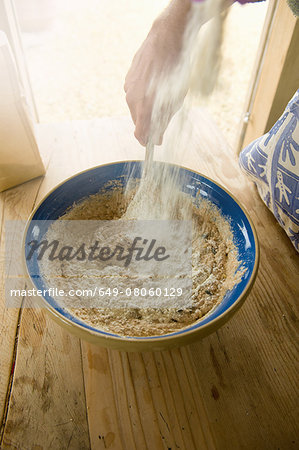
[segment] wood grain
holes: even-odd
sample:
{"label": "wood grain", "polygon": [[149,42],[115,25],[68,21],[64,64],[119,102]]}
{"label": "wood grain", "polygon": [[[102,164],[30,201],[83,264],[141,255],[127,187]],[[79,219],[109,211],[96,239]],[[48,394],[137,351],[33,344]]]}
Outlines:
{"label": "wood grain", "polygon": [[[66,448],[89,448],[89,435],[87,425],[80,342],[70,336],[48,318],[43,310],[28,307],[21,311],[15,364],[13,369],[13,383],[9,398],[9,406],[4,425],[4,434],[1,448],[31,448],[33,444],[42,448],[59,448],[62,441]],[[14,205],[12,199],[17,199],[18,205],[24,205],[27,197],[27,189],[35,187],[29,198],[31,199],[30,209],[23,213],[23,219],[27,218],[33,206],[57,183],[63,179],[69,167],[68,163],[69,157],[66,152],[61,150],[66,143],[62,133],[58,142],[49,130],[46,134],[39,133],[39,144],[48,166],[47,175],[39,184],[37,180],[7,191],[3,195],[11,197],[8,206],[4,203],[4,210],[10,210]],[[15,207],[16,211],[9,216],[16,219],[20,218],[20,210]],[[6,359],[13,354],[11,348],[5,348]],[[76,169],[76,165],[73,161],[72,170]],[[10,339],[14,344],[14,336]],[[64,167],[64,171],[59,170]]]}
{"label": "wood grain", "polygon": [[[1,360],[0,396],[3,420],[2,432],[4,433],[2,445],[4,449],[13,446],[29,449],[33,443],[45,448],[58,443],[63,437],[63,445],[68,445],[72,448],[89,448],[89,436],[86,419],[86,406],[84,400],[84,393],[81,352],[79,340],[71,337],[48,318],[42,310],[37,316],[35,309],[27,308],[21,311],[17,309],[5,308],[4,283],[4,269],[2,269],[1,290],[2,295],[1,312],[2,317],[0,347],[3,350]],[[114,129],[125,125],[129,137],[127,118],[117,120],[115,125],[112,119],[105,118],[100,120],[82,121],[51,125],[39,124],[36,128],[38,143],[47,168],[47,175],[42,179],[34,180],[1,194],[2,224],[6,220],[27,219],[33,207],[55,186],[69,176],[95,165],[125,158],[126,148],[122,149],[121,139]],[[33,358],[30,349],[37,340],[35,330],[37,321],[43,321],[46,332]],[[65,340],[68,336],[71,341],[71,350],[60,358],[55,358],[57,341]],[[43,413],[35,420],[30,420],[20,427],[25,402],[29,404],[25,412],[32,415],[40,409]],[[132,144],[130,150],[131,158],[142,157],[141,146],[131,137]],[[50,385],[44,370],[49,365],[49,357],[51,362],[50,374],[55,371],[55,383],[44,391],[42,387]],[[45,422],[50,430],[51,421],[60,424],[48,433],[37,434],[38,425]],[[60,407],[56,402],[43,412],[45,402],[50,403],[52,395],[60,400]],[[17,346],[18,352],[14,353],[18,319],[20,323]],[[70,383],[71,369],[80,374]],[[36,394],[32,402],[29,386],[33,386]],[[4,266],[4,249],[2,246],[2,261]],[[24,329],[27,337],[24,343]],[[13,378],[13,386],[9,386]],[[36,379],[40,374],[41,380]]]}
{"label": "wood grain", "polygon": [[[87,344],[86,352],[92,352],[95,358],[103,352],[110,354],[110,369],[113,380],[113,393],[116,424],[109,432],[119,433],[123,448],[137,448],[134,438],[139,437],[139,448],[181,448],[185,449],[276,448],[287,449],[294,445],[298,431],[296,423],[296,401],[297,395],[296,376],[298,365],[295,328],[296,322],[295,302],[298,297],[298,257],[289,240],[272,215],[261,201],[254,186],[242,173],[221,133],[206,115],[194,110],[189,115],[190,124],[201,124],[193,130],[189,151],[185,151],[182,164],[204,173],[228,187],[247,207],[257,229],[261,245],[261,266],[256,284],[244,307],[230,322],[215,334],[192,346],[168,352],[145,353],[138,355],[108,351]],[[88,375],[89,390],[98,383],[96,373],[91,374],[85,365],[84,370]],[[150,417],[152,435],[158,436],[157,423],[159,427],[160,443],[147,436]],[[98,448],[95,430],[94,448]],[[166,422],[159,420],[160,412]],[[91,400],[87,394],[87,404]],[[280,263],[283,259],[283,271]],[[156,157],[160,156],[157,148]],[[89,409],[89,417],[93,412]]]}
{"label": "wood grain", "polygon": [[[39,178],[7,191],[0,194],[1,233],[0,254],[0,265],[1,269],[0,292],[1,297],[0,308],[0,402],[0,416],[2,424],[3,415],[5,411],[7,394],[14,362],[12,358],[13,357],[18,321],[20,317],[20,312],[18,308],[7,307],[5,295],[5,280],[7,259],[8,255],[5,255],[5,227],[8,221],[22,221],[26,220],[35,204],[37,193],[42,182],[42,178]],[[20,303],[23,299],[19,299]]]}
{"label": "wood grain", "polygon": [[89,448],[89,441],[88,434],[80,349],[80,342],[67,334],[47,316],[43,311],[36,308],[24,309],[21,320],[15,371],[2,448],[76,448],[85,449]]}
{"label": "wood grain", "polygon": [[[298,257],[287,236],[261,201],[254,186],[241,172],[221,133],[204,112],[195,110],[189,114],[189,126],[193,131],[188,134],[181,164],[199,171],[219,181],[228,188],[245,204],[256,227],[261,247],[261,263],[256,284],[240,312],[216,333],[193,345],[170,351],[135,353],[118,352],[82,342],[68,334],[37,309],[24,309],[21,317],[15,370],[2,443],[3,448],[30,448],[157,449],[233,449],[272,448],[288,449],[296,447],[298,434],[296,401],[298,390],[296,377],[298,370],[296,335],[297,316],[296,303],[299,296]],[[53,125],[39,125],[38,132],[40,145],[51,158],[46,175],[38,192],[37,185],[29,192],[23,189],[16,192],[17,205],[24,205],[24,216],[34,203],[42,198],[54,185],[76,172],[95,165],[125,159],[143,158],[144,151],[133,138],[132,125],[128,118],[107,118],[92,121]],[[7,320],[5,330],[9,331],[11,344],[7,348],[2,336],[0,342],[6,354],[7,362],[11,361],[17,320],[17,314],[11,323]],[[20,206],[15,207],[12,198],[2,206],[2,214],[18,215]],[[155,158],[163,159],[163,154],[158,147],[155,151]],[[7,382],[0,386],[5,395]],[[27,186],[33,186],[38,181],[31,181]]]}
{"label": "wood grain", "polygon": [[100,347],[84,343],[84,370],[85,374],[88,411],[92,448],[131,449],[146,448],[150,449],[179,448],[183,449],[214,448],[213,439],[197,382],[197,377],[186,347],[178,350],[160,352],[128,353],[104,349]]}

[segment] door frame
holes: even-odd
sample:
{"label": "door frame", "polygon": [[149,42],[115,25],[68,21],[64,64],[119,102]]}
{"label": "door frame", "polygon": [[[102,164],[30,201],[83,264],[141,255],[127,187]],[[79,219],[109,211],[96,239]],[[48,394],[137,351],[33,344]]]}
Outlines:
{"label": "door frame", "polygon": [[[238,153],[246,145],[269,130],[282,113],[286,105],[299,85],[299,22],[293,15],[285,0],[270,0],[259,45],[243,113],[237,135],[236,149]],[[22,43],[22,39],[15,6],[13,0],[0,0],[0,27],[6,34],[14,55],[19,76],[24,88],[26,99],[30,107],[33,120],[39,123],[39,118]]]}
{"label": "door frame", "polygon": [[0,0],[0,30],[4,31],[7,37],[13,53],[19,78],[22,84],[27,103],[29,105],[31,116],[34,122],[39,122],[38,113],[34,97],[28,69],[26,61],[18,19],[15,6],[13,0]]}
{"label": "door frame", "polygon": [[299,86],[299,21],[292,13],[285,0],[270,0],[261,37],[260,43],[244,109],[242,120],[238,131],[236,147],[237,153],[252,141],[264,134],[273,126],[283,112],[286,106]]}

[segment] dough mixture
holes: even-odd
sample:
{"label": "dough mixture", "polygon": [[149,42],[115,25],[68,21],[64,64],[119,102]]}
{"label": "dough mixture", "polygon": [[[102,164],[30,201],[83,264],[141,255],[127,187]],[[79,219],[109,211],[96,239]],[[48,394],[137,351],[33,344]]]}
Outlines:
{"label": "dough mixture", "polygon": [[[214,307],[221,302],[227,290],[232,289],[235,284],[240,281],[244,271],[239,267],[238,254],[234,244],[229,222],[223,217],[217,208],[208,201],[200,196],[194,201],[187,195],[180,192],[176,196],[177,200],[189,208],[192,218],[192,300],[185,309],[181,304],[178,308],[174,298],[174,307],[162,308],[156,307],[144,308],[124,308],[120,302],[120,298],[111,296],[110,300],[112,307],[82,307],[83,298],[77,298],[81,307],[67,307],[71,314],[88,324],[96,328],[124,336],[150,336],[170,333],[193,324],[212,311]],[[118,187],[104,194],[100,193],[89,197],[72,207],[61,219],[53,223],[47,233],[47,239],[57,238],[57,226],[64,220],[115,220],[126,217],[127,206],[132,204],[132,198],[136,198],[136,190],[125,194],[122,189]],[[77,263],[57,260],[50,262],[44,258],[41,262],[41,268],[49,286],[53,285],[53,278],[58,289],[66,289],[68,277],[77,276],[71,283],[82,289],[86,289],[91,285],[81,264]],[[181,209],[177,208],[177,214],[173,219],[181,219],[180,214]],[[126,287],[126,281],[123,276],[122,281],[124,290]],[[142,287],[142,283],[136,279],[136,286]],[[73,306],[76,299],[72,298]],[[93,303],[98,299],[93,298]]]}

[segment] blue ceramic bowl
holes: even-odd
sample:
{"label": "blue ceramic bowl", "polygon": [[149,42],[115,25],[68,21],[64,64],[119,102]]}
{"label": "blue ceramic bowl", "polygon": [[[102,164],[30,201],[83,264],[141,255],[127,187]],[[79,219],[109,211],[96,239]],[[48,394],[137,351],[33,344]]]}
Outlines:
{"label": "blue ceramic bowl", "polygon": [[[238,250],[240,264],[247,269],[241,280],[232,290],[227,292],[222,302],[205,317],[192,325],[180,330],[166,335],[146,337],[124,337],[96,329],[63,310],[51,296],[47,295],[42,299],[43,305],[57,322],[81,338],[102,345],[127,351],[134,350],[159,350],[192,342],[215,331],[227,321],[243,303],[253,284],[257,273],[259,258],[259,253],[257,236],[252,223],[246,211],[230,193],[214,181],[196,172],[180,167],[181,189],[192,196],[200,195],[212,202],[219,208],[223,215],[229,219],[234,237],[234,242]],[[141,176],[142,165],[141,161],[129,161],[99,166],[80,173],[71,177],[52,190],[35,209],[28,221],[24,235],[23,250],[25,266],[30,279],[36,289],[46,289],[46,285],[39,271],[38,262],[34,257],[29,262],[25,258],[25,247],[27,243],[34,239],[34,220],[44,221],[57,220],[75,202],[79,202],[84,198],[97,193],[111,180],[117,180],[125,187],[129,176],[133,174],[137,179]],[[41,227],[42,231],[46,233],[46,227]]]}

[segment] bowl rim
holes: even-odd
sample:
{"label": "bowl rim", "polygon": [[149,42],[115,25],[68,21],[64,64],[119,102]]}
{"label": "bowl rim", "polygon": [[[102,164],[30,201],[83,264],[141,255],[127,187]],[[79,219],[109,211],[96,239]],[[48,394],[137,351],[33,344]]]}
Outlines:
{"label": "bowl rim", "polygon": [[[231,197],[240,208],[245,215],[250,225],[253,235],[255,247],[255,258],[252,273],[242,293],[231,306],[218,316],[202,326],[189,330],[190,325],[185,328],[179,329],[183,332],[179,334],[173,334],[146,336],[125,336],[109,334],[103,330],[90,329],[69,319],[59,312],[51,305],[47,301],[43,296],[37,296],[38,303],[50,313],[53,319],[61,325],[66,326],[69,331],[83,339],[90,340],[94,343],[100,343],[104,340],[115,343],[117,349],[117,344],[122,344],[143,347],[151,347],[156,343],[161,344],[165,343],[186,340],[195,340],[197,334],[208,335],[219,328],[241,307],[249,293],[256,279],[260,258],[260,248],[257,233],[254,225],[244,205],[225,187],[211,178],[193,169],[178,164],[170,163],[166,161],[154,161],[158,163],[167,164],[196,174],[213,183]],[[34,215],[45,200],[58,188],[70,180],[80,175],[101,167],[130,163],[143,163],[144,160],[131,159],[133,160],[124,160],[101,164],[80,171],[68,177],[53,187],[35,206],[27,219],[23,234],[22,245],[22,261],[25,273],[33,286],[36,287],[29,272],[25,256],[25,242],[29,226]],[[194,322],[192,326],[198,322]]]}

